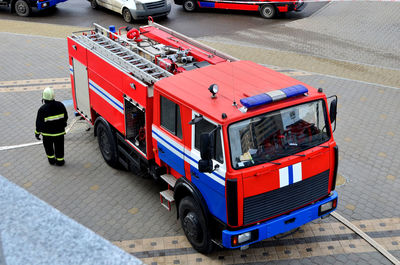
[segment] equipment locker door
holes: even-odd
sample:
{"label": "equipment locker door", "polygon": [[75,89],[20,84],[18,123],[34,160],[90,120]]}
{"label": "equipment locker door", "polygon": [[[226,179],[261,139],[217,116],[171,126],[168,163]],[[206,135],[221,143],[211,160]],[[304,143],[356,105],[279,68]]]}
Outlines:
{"label": "equipment locker door", "polygon": [[87,67],[79,62],[79,61],[73,59],[74,77],[75,100],[77,108],[78,111],[88,119],[91,120],[90,102],[89,97],[89,91],[88,80]]}

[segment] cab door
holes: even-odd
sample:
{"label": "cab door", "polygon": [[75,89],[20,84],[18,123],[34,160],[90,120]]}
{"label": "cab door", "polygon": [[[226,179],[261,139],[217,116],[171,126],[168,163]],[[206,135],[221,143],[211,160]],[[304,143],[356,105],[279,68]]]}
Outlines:
{"label": "cab door", "polygon": [[[222,129],[217,129],[215,128],[219,125],[204,116],[203,119],[192,126],[191,143],[191,150],[185,150],[185,154],[187,158],[186,161],[190,162],[190,167],[191,181],[200,191],[207,203],[209,209],[212,214],[222,221],[227,222],[226,213],[225,184],[226,167],[225,158],[225,153],[223,147],[223,138]],[[211,173],[203,173],[198,170],[198,163],[201,158],[200,151],[200,135],[203,133],[208,133],[214,130],[216,129],[215,148],[215,152],[212,159],[215,170]],[[193,111],[192,114],[192,118],[194,118],[200,114]]]}
{"label": "cab door", "polygon": [[181,111],[179,105],[166,97],[160,95],[160,126],[153,125],[152,130],[152,136],[157,142],[158,155],[161,161],[162,161],[181,175],[185,176],[184,159],[184,150],[181,117]]}

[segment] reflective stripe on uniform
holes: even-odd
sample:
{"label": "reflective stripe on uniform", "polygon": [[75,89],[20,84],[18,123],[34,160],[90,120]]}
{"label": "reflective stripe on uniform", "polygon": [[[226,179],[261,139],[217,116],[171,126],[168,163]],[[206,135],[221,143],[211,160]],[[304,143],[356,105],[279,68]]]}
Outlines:
{"label": "reflective stripe on uniform", "polygon": [[64,132],[60,133],[53,134],[45,133],[40,133],[44,136],[58,136],[66,134],[65,130]]}
{"label": "reflective stripe on uniform", "polygon": [[52,121],[62,119],[64,118],[64,114],[61,114],[57,115],[51,116],[44,118],[44,120],[45,122],[50,121]]}
{"label": "reflective stripe on uniform", "polygon": [[54,156],[56,155],[49,156],[48,154],[47,157],[51,159],[56,157]]}
{"label": "reflective stripe on uniform", "polygon": [[63,158],[56,158],[58,162],[59,161],[63,161],[65,159]]}

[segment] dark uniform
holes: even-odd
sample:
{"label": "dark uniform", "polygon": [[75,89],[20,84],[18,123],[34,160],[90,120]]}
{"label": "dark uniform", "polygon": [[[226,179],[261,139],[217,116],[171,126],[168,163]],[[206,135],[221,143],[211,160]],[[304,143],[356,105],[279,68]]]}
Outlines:
{"label": "dark uniform", "polygon": [[50,164],[62,165],[65,163],[64,158],[64,140],[65,128],[67,124],[68,115],[65,106],[61,102],[53,100],[44,100],[45,104],[41,106],[38,112],[36,122],[36,129],[35,134],[38,139],[40,134],[44,135],[43,136],[43,144]]}

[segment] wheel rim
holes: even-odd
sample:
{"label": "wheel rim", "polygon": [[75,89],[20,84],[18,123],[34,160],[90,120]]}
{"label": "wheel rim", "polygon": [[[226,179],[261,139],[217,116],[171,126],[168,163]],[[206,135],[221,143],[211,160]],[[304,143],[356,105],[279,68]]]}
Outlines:
{"label": "wheel rim", "polygon": [[19,2],[17,5],[16,9],[19,14],[25,14],[27,11],[27,9],[24,3],[23,2]]}
{"label": "wheel rim", "polygon": [[110,157],[111,151],[111,146],[106,133],[103,129],[102,131],[101,129],[99,137],[100,141],[101,149],[104,156],[108,159]]}
{"label": "wheel rim", "polygon": [[273,13],[273,12],[272,8],[268,6],[269,7],[265,7],[263,10],[264,16],[269,17],[271,17]]}
{"label": "wheel rim", "polygon": [[193,240],[197,243],[201,243],[202,239],[202,230],[197,215],[193,212],[189,212],[185,217],[183,221],[183,227],[186,232],[189,239]]}
{"label": "wheel rim", "polygon": [[124,19],[126,22],[130,22],[131,20],[131,15],[129,11],[130,10],[124,10]]}
{"label": "wheel rim", "polygon": [[190,11],[194,10],[194,3],[191,1],[186,1],[185,4],[185,8]]}

